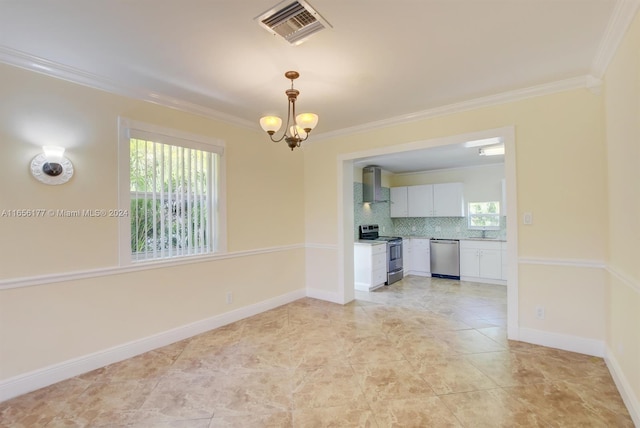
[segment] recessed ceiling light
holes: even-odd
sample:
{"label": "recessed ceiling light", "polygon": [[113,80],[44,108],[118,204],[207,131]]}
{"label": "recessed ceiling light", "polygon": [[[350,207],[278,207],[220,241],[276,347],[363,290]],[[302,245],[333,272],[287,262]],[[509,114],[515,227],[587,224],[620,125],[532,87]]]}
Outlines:
{"label": "recessed ceiling light", "polygon": [[500,137],[492,137],[490,138],[482,139],[465,142],[463,145],[465,148],[469,148],[485,146],[500,144],[502,142]]}
{"label": "recessed ceiling light", "polygon": [[487,156],[504,155],[505,151],[504,145],[497,145],[495,146],[481,147],[479,150],[479,155],[482,156]]}

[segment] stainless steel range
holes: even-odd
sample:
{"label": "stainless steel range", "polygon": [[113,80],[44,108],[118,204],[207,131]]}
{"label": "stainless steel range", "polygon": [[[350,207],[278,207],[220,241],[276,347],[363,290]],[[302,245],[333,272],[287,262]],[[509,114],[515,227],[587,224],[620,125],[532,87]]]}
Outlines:
{"label": "stainless steel range", "polygon": [[359,228],[359,240],[366,240],[387,241],[387,280],[384,285],[389,285],[403,279],[402,238],[400,237],[379,236],[379,226],[375,224],[370,225],[361,225]]}

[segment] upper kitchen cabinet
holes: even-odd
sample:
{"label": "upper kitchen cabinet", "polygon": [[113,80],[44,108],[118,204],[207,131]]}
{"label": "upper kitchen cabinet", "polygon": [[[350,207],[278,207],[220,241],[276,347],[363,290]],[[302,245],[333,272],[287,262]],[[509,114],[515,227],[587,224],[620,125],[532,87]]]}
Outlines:
{"label": "upper kitchen cabinet", "polygon": [[443,183],[433,185],[433,195],[434,217],[465,217],[465,212],[463,190],[463,183]]}
{"label": "upper kitchen cabinet", "polygon": [[408,201],[408,217],[429,217],[434,216],[434,212],[433,185],[417,185],[407,187]]}
{"label": "upper kitchen cabinet", "polygon": [[390,217],[394,218],[401,217],[464,217],[464,208],[463,183],[441,183],[441,184],[394,187],[390,188]]}
{"label": "upper kitchen cabinet", "polygon": [[406,186],[401,187],[390,187],[390,217],[394,218],[401,217],[408,217],[408,191]]}

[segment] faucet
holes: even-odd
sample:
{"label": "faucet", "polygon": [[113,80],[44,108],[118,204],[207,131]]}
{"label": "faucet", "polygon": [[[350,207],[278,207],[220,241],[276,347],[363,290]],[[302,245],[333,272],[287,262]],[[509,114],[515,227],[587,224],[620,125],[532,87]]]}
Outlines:
{"label": "faucet", "polygon": [[486,238],[486,230],[484,227],[482,230],[482,234],[481,238],[484,239]]}

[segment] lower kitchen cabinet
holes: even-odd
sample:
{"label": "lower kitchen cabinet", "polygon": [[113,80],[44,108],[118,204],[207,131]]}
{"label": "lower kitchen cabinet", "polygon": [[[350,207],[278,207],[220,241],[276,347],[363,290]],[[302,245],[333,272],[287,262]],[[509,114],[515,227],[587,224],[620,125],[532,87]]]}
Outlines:
{"label": "lower kitchen cabinet", "polygon": [[460,275],[462,280],[496,283],[500,284],[505,283],[503,279],[502,242],[496,241],[493,242],[489,241],[460,240]]}
{"label": "lower kitchen cabinet", "polygon": [[386,248],[386,242],[378,242],[374,243],[354,243],[354,274],[355,290],[369,291],[384,285],[387,279]]}
{"label": "lower kitchen cabinet", "polygon": [[430,276],[430,240],[426,238],[411,238],[411,253],[410,257],[409,270],[405,269],[405,274],[409,274],[421,276]]}
{"label": "lower kitchen cabinet", "polygon": [[408,275],[411,269],[412,251],[412,244],[410,238],[403,238],[403,247],[402,245],[403,250],[402,255],[403,253],[403,267],[404,275]]}

